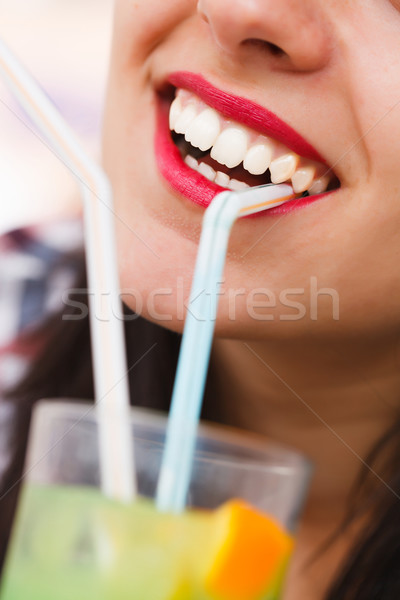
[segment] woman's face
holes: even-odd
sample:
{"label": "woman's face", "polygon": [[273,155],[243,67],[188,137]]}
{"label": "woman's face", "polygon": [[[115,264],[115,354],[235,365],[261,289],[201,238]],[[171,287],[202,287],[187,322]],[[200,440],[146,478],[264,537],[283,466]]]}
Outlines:
{"label": "woman's face", "polygon": [[[115,31],[105,123],[104,164],[114,186],[122,286],[126,303],[149,318],[181,331],[205,205],[231,178],[253,184],[292,178],[299,191],[329,187],[335,190],[298,203],[295,210],[243,219],[234,225],[221,294],[217,333],[227,337],[266,338],[370,334],[392,331],[399,324],[400,256],[400,2],[385,0],[201,0],[156,0],[116,0]],[[168,113],[177,88],[180,100],[174,105],[173,123],[198,145],[214,147],[201,152],[168,131]],[[209,182],[210,166],[221,173],[215,183]],[[250,175],[264,169],[272,158],[272,168],[263,175]],[[223,167],[222,163],[234,164],[243,159],[246,167]],[[195,168],[194,156],[202,164],[201,174]],[[196,128],[192,123],[204,110]]]}

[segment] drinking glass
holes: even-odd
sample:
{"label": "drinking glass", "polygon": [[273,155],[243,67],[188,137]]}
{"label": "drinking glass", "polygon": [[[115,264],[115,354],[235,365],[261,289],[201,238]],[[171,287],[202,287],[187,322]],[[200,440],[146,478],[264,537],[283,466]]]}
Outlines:
{"label": "drinking glass", "polygon": [[91,403],[58,401],[41,401],[34,410],[22,494],[5,568],[0,596],[1,600],[75,600],[84,598],[90,600],[271,600],[279,599],[298,520],[310,477],[310,465],[301,455],[261,437],[216,425],[202,423],[199,427],[186,511],[178,515],[158,513],[152,501],[155,495],[165,436],[166,418],[160,414],[140,409],[132,409],[131,420],[139,496],[132,505],[126,505],[106,498],[100,493],[98,436],[95,408]]}

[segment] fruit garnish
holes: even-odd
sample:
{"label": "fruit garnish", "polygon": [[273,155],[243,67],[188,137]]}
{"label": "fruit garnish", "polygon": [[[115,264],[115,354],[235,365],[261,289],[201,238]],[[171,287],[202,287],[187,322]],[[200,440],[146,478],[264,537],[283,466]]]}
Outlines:
{"label": "fruit garnish", "polygon": [[281,570],[293,548],[293,540],[287,532],[273,519],[240,500],[233,500],[223,505],[214,515],[216,536],[211,557],[207,562],[204,585],[211,597],[220,600],[256,600],[264,596],[269,586],[275,584]]}

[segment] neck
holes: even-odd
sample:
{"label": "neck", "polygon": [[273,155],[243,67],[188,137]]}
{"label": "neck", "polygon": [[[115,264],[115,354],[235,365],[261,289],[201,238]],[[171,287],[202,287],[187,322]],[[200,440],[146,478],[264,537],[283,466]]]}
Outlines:
{"label": "neck", "polygon": [[[315,521],[332,519],[333,511],[340,518],[345,510],[347,498],[369,451],[393,421],[400,393],[400,378],[394,363],[395,343],[375,344],[367,345],[374,350],[367,353],[365,344],[317,345],[299,346],[288,342],[284,344],[217,339],[214,346],[212,365],[221,419],[228,424],[261,433],[302,452],[314,462],[315,474],[305,514]],[[376,482],[381,484],[377,473]]]}

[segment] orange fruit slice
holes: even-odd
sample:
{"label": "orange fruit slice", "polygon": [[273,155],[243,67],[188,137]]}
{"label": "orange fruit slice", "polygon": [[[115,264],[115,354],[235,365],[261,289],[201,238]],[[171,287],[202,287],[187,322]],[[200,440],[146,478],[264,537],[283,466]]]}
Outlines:
{"label": "orange fruit slice", "polygon": [[273,519],[240,500],[234,500],[225,504],[215,513],[216,533],[216,542],[211,553],[211,561],[207,561],[208,565],[206,571],[204,585],[211,597],[220,600],[256,600],[266,593],[269,586],[275,585],[293,548],[293,538]]}

